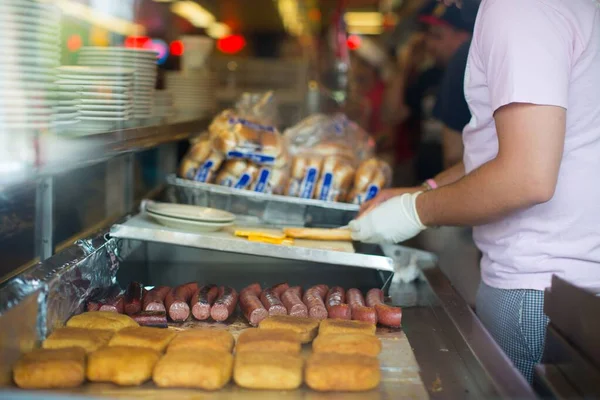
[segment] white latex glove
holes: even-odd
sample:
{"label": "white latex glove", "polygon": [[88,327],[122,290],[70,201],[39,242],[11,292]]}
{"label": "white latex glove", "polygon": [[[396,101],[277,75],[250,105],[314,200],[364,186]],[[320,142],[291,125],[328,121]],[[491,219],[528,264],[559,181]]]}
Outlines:
{"label": "white latex glove", "polygon": [[367,243],[400,243],[413,237],[427,228],[422,223],[418,215],[416,208],[416,199],[423,192],[419,192],[411,194],[404,194],[386,201],[366,214],[355,220],[351,221],[348,225],[352,232],[352,239]]}

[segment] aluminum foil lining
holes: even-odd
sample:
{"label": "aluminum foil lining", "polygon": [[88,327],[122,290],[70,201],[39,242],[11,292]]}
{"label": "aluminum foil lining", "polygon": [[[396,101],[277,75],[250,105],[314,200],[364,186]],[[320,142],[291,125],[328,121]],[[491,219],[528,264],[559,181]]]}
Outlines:
{"label": "aluminum foil lining", "polygon": [[139,242],[105,238],[104,234],[92,239],[80,242],[77,246],[73,246],[43,262],[38,264],[7,282],[0,289],[0,317],[40,288],[38,296],[39,307],[37,316],[39,340],[44,339],[48,331],[57,326],[62,326],[70,316],[82,310],[87,299],[97,288],[110,286],[116,283],[116,274],[121,261],[139,246]]}
{"label": "aluminum foil lining", "polygon": [[175,203],[188,204],[221,209],[235,214],[247,220],[251,218],[253,223],[265,225],[282,226],[335,227],[345,226],[356,216],[359,210],[359,206],[352,204],[328,202],[317,200],[272,195],[250,191],[241,190],[178,178],[174,175],[169,175],[167,179],[167,201]]}

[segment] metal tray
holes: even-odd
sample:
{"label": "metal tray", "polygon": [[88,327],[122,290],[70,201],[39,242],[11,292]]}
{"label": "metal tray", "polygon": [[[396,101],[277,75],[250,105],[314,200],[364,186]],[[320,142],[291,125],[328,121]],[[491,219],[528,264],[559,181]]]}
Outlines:
{"label": "metal tray", "polygon": [[145,213],[141,213],[120,224],[113,225],[110,231],[110,236],[117,238],[155,242],[227,252],[287,259],[374,269],[394,272],[394,266],[392,258],[374,255],[297,246],[286,246],[251,242],[243,238],[236,237],[226,231],[201,233],[187,232],[174,229],[157,224],[149,217]]}
{"label": "metal tray", "polygon": [[237,215],[252,216],[258,223],[275,224],[284,224],[291,226],[337,227],[346,225],[355,217],[359,210],[359,206],[352,204],[332,202],[260,193],[182,179],[173,174],[168,176],[166,180],[168,185],[167,194],[167,199],[172,202],[217,208],[231,212]]}

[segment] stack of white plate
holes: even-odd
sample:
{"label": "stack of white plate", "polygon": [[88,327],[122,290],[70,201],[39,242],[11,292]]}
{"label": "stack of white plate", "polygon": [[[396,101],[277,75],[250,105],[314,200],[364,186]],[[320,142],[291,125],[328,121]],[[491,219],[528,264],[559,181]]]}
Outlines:
{"label": "stack of white plate", "polygon": [[119,47],[83,47],[80,52],[78,64],[84,66],[120,67],[121,68],[134,68],[134,73],[133,96],[134,101],[133,116],[136,118],[149,118],[153,116],[153,102],[157,72],[157,67],[156,60],[157,54],[155,51],[142,49],[134,49]]}
{"label": "stack of white plate", "polygon": [[174,106],[178,116],[196,118],[213,115],[217,105],[215,93],[216,82],[214,77],[210,71],[206,70],[200,70],[196,71],[186,71],[182,72],[176,71],[167,72],[166,77],[166,87],[173,95]]}
{"label": "stack of white plate", "polygon": [[234,224],[235,218],[234,214],[221,210],[190,205],[177,204],[153,202],[148,202],[145,207],[147,214],[161,224],[175,229],[202,232],[208,232],[217,231]]}
{"label": "stack of white plate", "polygon": [[102,67],[74,66],[62,66],[58,68],[57,83],[63,98],[67,97],[67,93],[76,93],[76,98],[71,104],[61,107],[70,111],[73,106],[75,113],[74,118],[82,122],[77,128],[84,131],[94,131],[105,126],[110,129],[107,125],[130,119],[133,108],[133,85],[134,69],[130,68]]}
{"label": "stack of white plate", "polygon": [[53,107],[55,103],[55,68],[59,65],[60,53],[60,11],[52,4],[30,0],[0,0],[0,46],[2,53],[0,68],[0,131],[14,133],[15,130],[28,130],[49,128],[53,119]]}

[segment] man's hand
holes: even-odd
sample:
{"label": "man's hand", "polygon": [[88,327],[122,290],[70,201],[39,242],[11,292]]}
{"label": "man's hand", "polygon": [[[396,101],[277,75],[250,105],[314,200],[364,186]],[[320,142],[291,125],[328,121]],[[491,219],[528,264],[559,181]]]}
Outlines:
{"label": "man's hand", "polygon": [[400,196],[392,198],[374,209],[369,213],[350,222],[349,227],[352,232],[352,239],[367,243],[398,243],[409,239],[415,236],[426,228],[422,223],[416,209],[416,200],[421,192],[411,194],[405,193]]}
{"label": "man's hand", "polygon": [[361,206],[358,216],[362,216],[378,206],[392,198],[399,196],[406,193],[410,194],[418,192],[423,190],[423,187],[416,186],[418,187],[395,188],[391,188],[382,190],[375,198],[366,202]]}

